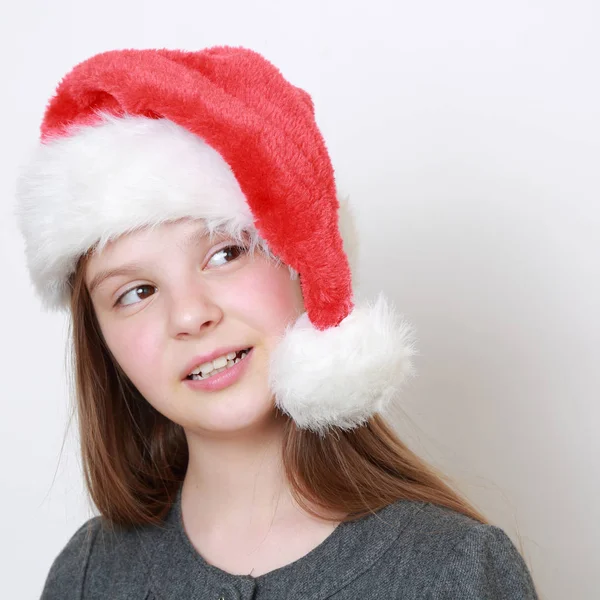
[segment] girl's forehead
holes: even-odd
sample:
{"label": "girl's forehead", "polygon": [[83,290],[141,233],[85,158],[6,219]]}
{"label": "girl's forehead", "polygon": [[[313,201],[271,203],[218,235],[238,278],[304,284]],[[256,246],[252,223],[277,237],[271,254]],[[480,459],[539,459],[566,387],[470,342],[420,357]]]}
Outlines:
{"label": "girl's forehead", "polygon": [[93,269],[107,263],[128,261],[135,257],[143,258],[144,256],[159,257],[163,253],[172,250],[188,252],[227,240],[251,245],[252,233],[246,230],[239,232],[229,231],[227,227],[209,227],[205,221],[201,219],[186,218],[139,227],[97,244],[90,251],[86,266]]}
{"label": "girl's forehead", "polygon": [[162,241],[176,243],[178,247],[185,249],[195,246],[203,242],[207,243],[233,236],[224,228],[209,228],[203,219],[181,219],[176,221],[147,225],[131,230],[109,239],[104,243],[99,243],[94,250],[94,255],[118,251],[126,247],[135,247],[142,248],[146,245],[153,247]]}

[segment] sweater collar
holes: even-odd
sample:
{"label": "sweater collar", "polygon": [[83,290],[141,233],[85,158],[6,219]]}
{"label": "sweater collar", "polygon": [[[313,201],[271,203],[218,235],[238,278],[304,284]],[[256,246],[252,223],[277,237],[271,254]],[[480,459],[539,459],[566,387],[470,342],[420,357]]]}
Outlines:
{"label": "sweater collar", "polygon": [[259,576],[235,575],[207,563],[192,544],[184,528],[181,509],[181,487],[162,526],[143,529],[139,531],[144,559],[149,561],[150,587],[158,600],[180,600],[184,598],[200,598],[234,600],[258,600],[270,598],[300,599],[309,598],[316,600],[328,597],[372,566],[390,546],[418,512],[424,508],[424,503],[401,500],[354,521],[340,523],[326,539],[304,556],[289,564]]}

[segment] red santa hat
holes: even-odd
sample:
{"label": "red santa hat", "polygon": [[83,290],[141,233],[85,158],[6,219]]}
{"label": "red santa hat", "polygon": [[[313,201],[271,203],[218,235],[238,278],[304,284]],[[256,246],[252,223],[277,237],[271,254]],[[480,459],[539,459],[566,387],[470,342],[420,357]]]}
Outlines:
{"label": "red santa hat", "polygon": [[283,77],[279,70],[258,53],[244,48],[215,47],[193,52],[166,49],[118,50],[101,53],[78,64],[62,79],[48,105],[41,126],[41,140],[19,177],[17,188],[17,218],[26,243],[26,258],[31,277],[46,309],[67,308],[69,297],[68,279],[82,254],[134,229],[188,217],[203,219],[211,230],[224,229],[234,237],[251,231],[270,252],[299,274],[306,312],[288,328],[271,358],[269,380],[278,407],[302,427],[322,434],[331,426],[349,430],[363,424],[397,397],[405,380],[415,374],[411,358],[415,353],[412,325],[399,318],[381,293],[375,302],[355,307],[349,257],[354,251],[354,241],[340,234],[349,215],[341,212],[330,158],[316,122],[311,97]]}

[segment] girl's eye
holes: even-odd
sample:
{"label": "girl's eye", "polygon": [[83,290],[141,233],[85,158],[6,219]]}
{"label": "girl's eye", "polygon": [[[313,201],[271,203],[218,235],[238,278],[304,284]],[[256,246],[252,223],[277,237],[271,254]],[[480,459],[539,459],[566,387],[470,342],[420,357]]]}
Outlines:
{"label": "girl's eye", "polygon": [[[115,304],[123,306],[131,305],[136,303],[136,299],[138,300],[142,300],[148,295],[143,292],[146,290],[151,290],[153,294],[155,287],[147,284],[138,286],[127,291],[118,298]],[[128,297],[130,297],[132,301],[124,302],[122,301]]]}
{"label": "girl's eye", "polygon": [[[130,289],[122,294],[115,303],[115,306],[126,306],[138,303],[138,301],[143,300],[154,292],[156,288],[152,285],[144,284]],[[247,247],[236,245],[231,245],[223,248],[214,253],[208,262],[209,266],[220,266],[236,259],[247,252]]]}
{"label": "girl's eye", "polygon": [[219,250],[213,254],[208,262],[208,265],[215,266],[220,266],[236,259],[240,256],[245,253],[247,249],[245,247],[236,245],[227,246]]}

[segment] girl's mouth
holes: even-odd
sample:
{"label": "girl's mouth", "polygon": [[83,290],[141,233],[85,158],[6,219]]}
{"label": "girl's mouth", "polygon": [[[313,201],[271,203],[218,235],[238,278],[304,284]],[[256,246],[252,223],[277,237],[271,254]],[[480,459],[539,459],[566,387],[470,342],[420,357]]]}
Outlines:
{"label": "girl's mouth", "polygon": [[208,379],[219,373],[227,370],[246,358],[246,357],[252,349],[252,346],[234,353],[232,352],[226,355],[217,358],[198,367],[187,376],[186,379],[195,381]]}

